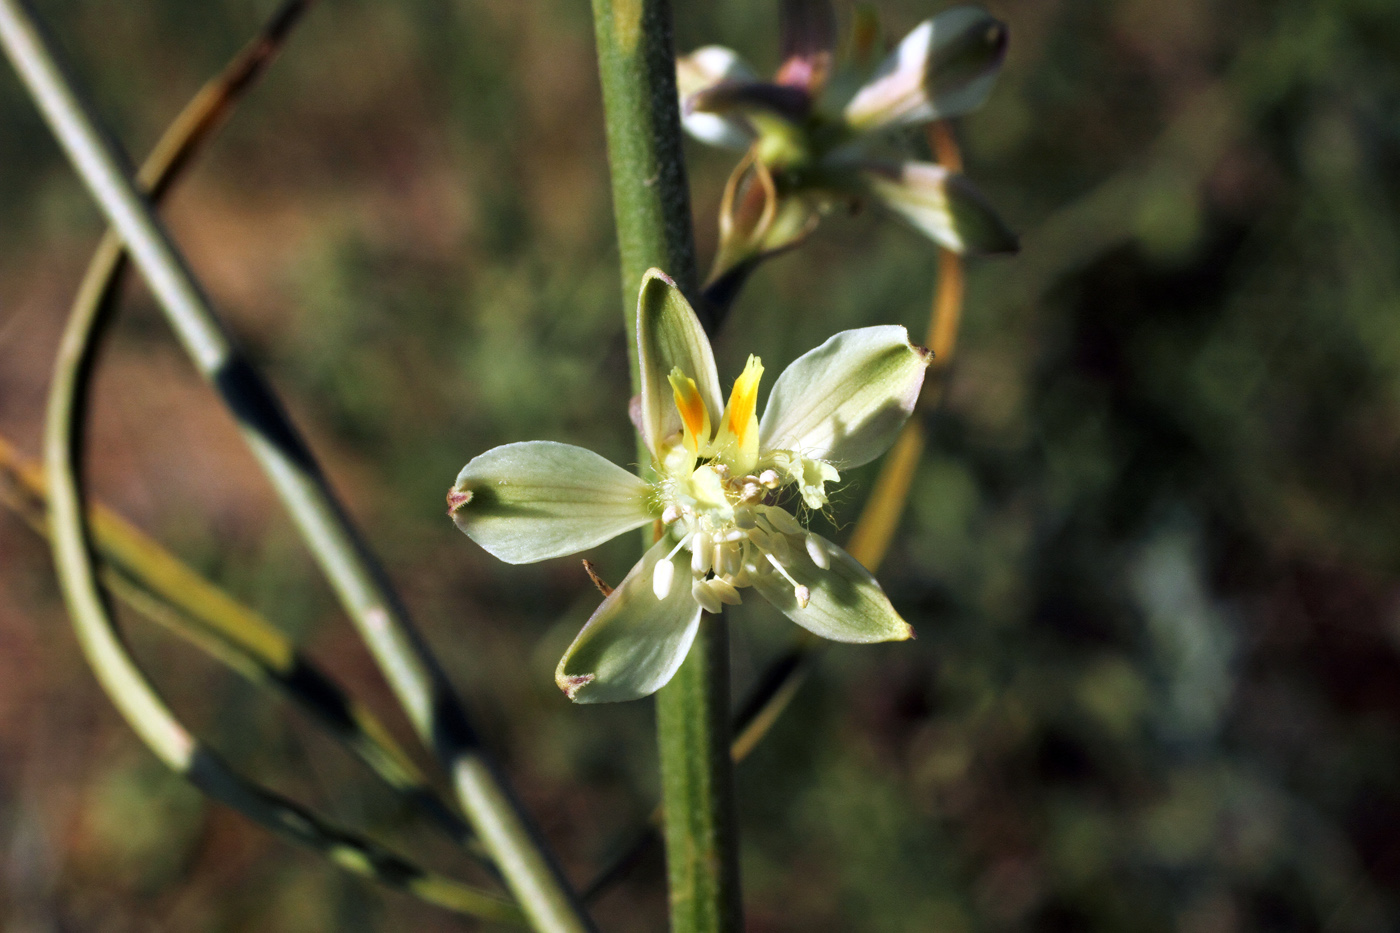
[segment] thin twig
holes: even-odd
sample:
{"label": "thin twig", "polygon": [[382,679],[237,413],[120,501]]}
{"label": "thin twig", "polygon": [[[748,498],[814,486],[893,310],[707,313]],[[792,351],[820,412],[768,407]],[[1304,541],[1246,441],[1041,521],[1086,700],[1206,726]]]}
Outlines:
{"label": "thin twig", "polygon": [[[0,40],[38,107],[101,208],[118,231],[197,368],[217,388],[238,423],[250,447],[372,653],[421,740],[432,749],[449,774],[460,804],[535,927],[552,933],[579,933],[592,927],[534,827],[486,753],[451,685],[329,486],[327,479],[267,383],[233,346],[185,260],[127,172],[118,147],[101,130],[24,0],[0,0]],[[52,474],[61,473],[64,452],[55,447],[49,453]],[[80,559],[81,547],[66,559]],[[51,474],[52,493],[60,491]]]}
{"label": "thin twig", "polygon": [[[88,506],[88,519],[101,563],[99,571],[102,584],[124,603],[259,686],[277,690],[343,744],[411,806],[457,844],[482,860],[483,866],[495,871],[465,822],[440,799],[431,783],[374,713],[351,696],[335,679],[302,653],[278,628],[199,574],[100,502]],[[23,459],[6,439],[0,435],[0,500],[41,536],[49,538],[47,489],[40,466]],[[99,344],[102,334],[95,329],[90,340]]]}
{"label": "thin twig", "polygon": [[[92,301],[81,295],[60,343],[45,432],[53,546],[59,576],[81,646],[103,686],[127,720],[160,759],[209,794],[283,836],[313,848],[342,867],[406,891],[424,900],[465,914],[517,923],[523,916],[514,904],[449,878],[425,870],[373,842],[330,825],[293,802],[244,780],[209,749],[202,747],[165,706],[126,651],[97,581],[77,468],[83,447],[85,391],[95,359],[91,337],[95,325],[116,305],[99,297],[111,286],[88,279],[84,291],[97,293]],[[292,2],[280,9],[270,28],[192,103],[162,142],[148,167],[166,185],[213,129],[238,94],[263,67],[306,3]],[[9,44],[16,26],[9,9],[0,7],[0,34]],[[108,266],[119,265],[119,251],[108,250]]]}

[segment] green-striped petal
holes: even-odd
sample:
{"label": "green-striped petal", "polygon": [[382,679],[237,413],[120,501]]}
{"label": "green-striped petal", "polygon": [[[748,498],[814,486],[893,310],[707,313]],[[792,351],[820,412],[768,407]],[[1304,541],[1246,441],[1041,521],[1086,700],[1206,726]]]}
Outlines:
{"label": "green-striped petal", "polygon": [[732,50],[718,45],[704,47],[677,60],[677,83],[681,104],[681,124],[692,136],[710,145],[739,150],[745,150],[754,138],[754,130],[741,116],[696,111],[688,102],[690,98],[727,82],[751,82],[757,80],[757,74]]}
{"label": "green-striped petal", "polygon": [[777,379],[760,423],[760,456],[769,451],[792,451],[807,459],[829,461],[842,469],[870,462],[889,447],[916,403],[930,357],[928,350],[910,345],[906,329],[894,324],[842,331],[792,363]]}
{"label": "green-striped petal", "polygon": [[[690,552],[683,550],[673,559],[666,556],[675,544],[665,537],[650,549],[598,608],[561,659],[555,674],[556,684],[576,703],[596,703],[635,700],[652,694],[671,679],[689,651],[698,627],[702,609],[691,594]],[[670,559],[672,566],[669,591],[660,599],[655,591],[657,563]]]}
{"label": "green-striped petal", "polygon": [[958,254],[980,255],[1014,253],[1018,248],[1017,238],[984,197],[966,177],[935,164],[915,162],[893,163],[868,162],[859,166],[859,174],[864,184],[878,201],[941,246]]}
{"label": "green-striped petal", "polygon": [[694,311],[673,280],[657,269],[650,269],[643,278],[638,304],[637,339],[641,378],[640,428],[648,448],[658,456],[660,443],[683,429],[669,378],[675,367],[695,381],[701,397],[709,408],[712,421],[717,422],[723,408],[717,372],[710,343]]}
{"label": "green-striped petal", "polygon": [[458,527],[491,554],[512,564],[529,563],[583,551],[656,518],[650,485],[590,450],[546,440],[503,445],[476,457],[463,468],[448,496],[451,516]]}
{"label": "green-striped petal", "polygon": [[980,106],[990,92],[1005,55],[1007,35],[1006,26],[981,9],[966,6],[950,9],[919,25],[907,35],[847,105],[844,114],[847,123],[859,132],[870,132],[964,114]]}
{"label": "green-striped petal", "polygon": [[[790,545],[782,561],[784,570],[799,584],[807,588],[807,606],[801,606],[791,583],[777,571],[754,578],[753,588],[796,623],[822,638],[849,643],[868,643],[905,640],[913,637],[913,630],[896,612],[876,580],[865,568],[843,549],[821,536],[809,533],[805,542],[797,535],[786,536]],[[824,569],[816,564],[810,554],[815,549],[828,566]]]}

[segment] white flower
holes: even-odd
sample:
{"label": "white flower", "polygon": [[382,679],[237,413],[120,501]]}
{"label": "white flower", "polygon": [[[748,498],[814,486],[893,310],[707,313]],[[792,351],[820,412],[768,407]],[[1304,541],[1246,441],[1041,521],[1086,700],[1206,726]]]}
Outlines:
{"label": "white flower", "polygon": [[591,617],[560,662],[555,681],[578,703],[629,700],[649,695],[669,681],[689,650],[703,611],[718,612],[723,604],[737,604],[749,587],[807,630],[832,640],[863,643],[911,638],[912,630],[895,611],[872,575],[840,547],[803,527],[792,509],[823,507],[838,470],[867,463],[887,449],[915,405],[929,359],[928,351],[910,345],[904,327],[880,326],[844,331],[796,360],[777,378],[761,420],[755,407],[764,366],[752,355],[723,407],[711,346],[689,304],[669,278],[653,269],[644,278],[638,305],[637,338],[642,388],[635,419],[653,460],[644,480],[584,448],[546,441],[510,444],[488,451],[465,465],[448,497],[451,515],[460,529],[492,554],[510,563],[527,563],[579,552],[627,531],[653,523],[659,538]]}
{"label": "white flower", "polygon": [[[711,145],[750,151],[732,176],[721,210],[721,248],[711,280],[736,271],[742,277],[755,262],[797,244],[830,206],[867,197],[886,207],[941,246],[958,253],[1014,253],[1017,239],[965,177],[933,164],[898,158],[880,150],[899,129],[963,114],[982,106],[996,80],[1007,44],[1007,27],[984,11],[972,6],[954,7],[918,25],[862,83],[849,80],[851,68],[835,68],[836,20],[829,0],[784,0],[781,8],[783,61],[772,81],[763,81],[733,50],[709,45],[677,61],[683,125],[690,134]],[[874,25],[857,20],[854,47],[873,41]]]}

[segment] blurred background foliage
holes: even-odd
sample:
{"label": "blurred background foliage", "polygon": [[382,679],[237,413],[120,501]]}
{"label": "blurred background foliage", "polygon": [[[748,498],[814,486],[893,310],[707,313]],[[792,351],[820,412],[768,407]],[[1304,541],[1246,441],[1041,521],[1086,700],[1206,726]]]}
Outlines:
{"label": "blurred background foliage", "polygon": [[[1007,67],[986,109],[959,124],[969,172],[1024,236],[1020,257],[972,264],[963,339],[900,537],[880,576],[920,635],[914,644],[833,648],[773,734],[740,771],[746,893],[753,931],[1385,931],[1400,924],[1400,78],[1400,10],[1389,0],[988,0],[1013,35]],[[649,704],[574,709],[551,684],[552,666],[598,597],[574,561],[506,568],[471,545],[443,518],[443,494],[466,459],[496,444],[538,437],[586,444],[625,464],[633,457],[615,256],[589,10],[583,0],[337,0],[318,7],[169,209],[172,226],[240,338],[266,365],[357,513],[577,880],[586,879],[653,804],[656,787]],[[214,807],[158,768],[112,711],[77,656],[43,546],[16,518],[0,514],[0,923],[10,930],[448,930],[472,926],[346,876]],[[98,383],[93,491],[297,637],[383,710],[388,697],[220,408],[189,369],[142,288],[136,287]],[[101,226],[8,69],[0,73],[0,430],[32,455],[60,320]],[[775,371],[838,328],[893,321],[922,334],[936,262],[919,236],[870,214],[828,221],[806,248],[759,271],[719,343],[727,379],[751,351]],[[39,2],[128,148],[136,154],[270,12],[266,0]],[[191,724],[265,780],[444,868],[469,870],[338,750],[268,699],[132,619],[135,648]],[[777,63],[774,3],[676,4],[678,47],[732,44],[764,72]],[[653,858],[597,905],[605,930],[662,928],[663,874]],[[794,629],[748,605],[735,615],[735,683],[746,687]],[[694,147],[690,167],[703,263],[730,156]],[[845,476],[833,534],[848,534],[875,468]],[[877,3],[893,40],[938,8],[908,0]],[[614,583],[631,561],[624,540],[593,556]]]}

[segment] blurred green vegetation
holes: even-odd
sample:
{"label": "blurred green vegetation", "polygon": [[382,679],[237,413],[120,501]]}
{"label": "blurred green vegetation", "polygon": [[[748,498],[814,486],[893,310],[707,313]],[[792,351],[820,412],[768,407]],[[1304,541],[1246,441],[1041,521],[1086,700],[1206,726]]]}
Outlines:
{"label": "blurred green vegetation", "polygon": [[[1400,13],[1391,0],[1004,1],[985,4],[1012,27],[1010,59],[987,108],[959,124],[969,172],[1024,236],[1020,257],[973,264],[960,350],[902,531],[880,578],[920,635],[914,644],[829,649],[818,675],[739,775],[750,926],[755,931],[1387,931],[1400,915],[1400,234]],[[655,783],[649,707],[572,708],[552,686],[552,666],[598,597],[574,561],[506,568],[476,549],[443,518],[442,496],[463,462],[492,445],[535,437],[583,443],[625,464],[633,455],[610,208],[587,4],[421,0],[387,5],[348,0],[318,7],[171,207],[172,225],[239,336],[262,359],[311,436],[577,879],[585,879],[653,803]],[[41,544],[16,520],[0,515],[0,923],[13,930],[447,930],[463,924],[352,879],[202,803],[156,771],[80,666]],[[384,710],[387,696],[221,413],[185,365],[138,287],[98,389],[94,487],[105,498],[300,638]],[[9,71],[0,72],[0,429],[33,453],[56,329],[100,226]],[[740,300],[718,350],[726,379],[754,351],[775,371],[838,328],[890,321],[923,332],[936,263],[925,241],[866,213],[827,221],[806,248],[761,270]],[[254,31],[269,2],[39,2],[123,141],[140,153],[189,95]],[[448,868],[463,866],[343,755],[261,696],[133,621],[136,648],[192,725],[269,782]],[[775,3],[677,4],[677,45],[732,44],[763,71],[776,63]],[[646,863],[597,907],[606,930],[662,928],[662,873]],[[747,605],[735,617],[735,678],[741,690],[793,633],[776,615]],[[731,157],[694,147],[690,167],[703,263],[714,246],[714,214]],[[844,476],[835,535],[849,532],[875,468]],[[880,0],[890,38],[942,7]],[[625,540],[592,556],[614,583],[631,563]]]}

